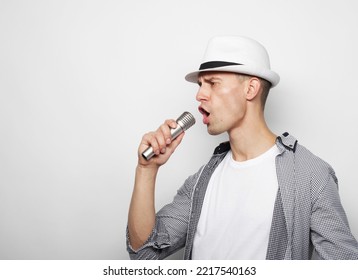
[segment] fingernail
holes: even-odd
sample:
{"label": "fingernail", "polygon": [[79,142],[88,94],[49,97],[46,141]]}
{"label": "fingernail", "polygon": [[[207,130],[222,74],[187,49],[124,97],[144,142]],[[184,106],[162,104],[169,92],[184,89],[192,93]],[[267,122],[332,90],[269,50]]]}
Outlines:
{"label": "fingernail", "polygon": [[161,153],[163,153],[164,154],[166,150],[164,147],[161,151]]}
{"label": "fingernail", "polygon": [[171,139],[169,137],[166,141],[166,144],[170,144],[171,143]]}

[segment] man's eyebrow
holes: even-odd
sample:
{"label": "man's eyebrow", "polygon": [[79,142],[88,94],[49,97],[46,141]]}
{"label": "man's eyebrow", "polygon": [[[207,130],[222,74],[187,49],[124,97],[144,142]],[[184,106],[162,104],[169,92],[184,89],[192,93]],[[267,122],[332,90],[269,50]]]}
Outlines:
{"label": "man's eyebrow", "polygon": [[216,80],[221,81],[221,78],[216,76],[210,76],[206,77],[203,77],[204,82],[212,82]]}
{"label": "man's eyebrow", "polygon": [[221,81],[222,79],[218,76],[214,75],[216,74],[213,74],[209,75],[202,75],[198,77],[197,83],[200,87],[201,86],[203,82],[210,83],[216,80]]}

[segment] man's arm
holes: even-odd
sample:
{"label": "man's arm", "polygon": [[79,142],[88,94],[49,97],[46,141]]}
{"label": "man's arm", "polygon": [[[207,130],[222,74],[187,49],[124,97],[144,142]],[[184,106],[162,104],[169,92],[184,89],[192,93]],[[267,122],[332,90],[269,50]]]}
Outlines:
{"label": "man's arm", "polygon": [[311,228],[312,232],[312,241],[318,254],[320,259],[357,260],[358,258],[358,244],[355,238],[352,234],[349,227],[347,218],[339,197],[337,183],[335,175],[330,174],[329,179],[312,206]]}
{"label": "man's arm", "polygon": [[[155,224],[155,184],[158,171],[161,165],[165,164],[178,145],[179,145],[184,135],[184,133],[178,136],[175,140],[171,141],[171,136],[170,129],[178,126],[174,120],[168,120],[159,127],[157,131],[148,133],[144,135],[138,149],[138,162],[136,170],[134,187],[128,215],[128,231],[130,243],[133,249],[136,250],[140,248],[149,237]],[[156,155],[148,161],[141,156],[142,152],[150,146],[152,147]]]}

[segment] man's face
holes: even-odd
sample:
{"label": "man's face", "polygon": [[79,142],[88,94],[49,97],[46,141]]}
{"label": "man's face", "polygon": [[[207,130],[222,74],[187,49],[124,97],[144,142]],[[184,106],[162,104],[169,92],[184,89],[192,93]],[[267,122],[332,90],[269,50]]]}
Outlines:
{"label": "man's face", "polygon": [[196,100],[200,102],[199,110],[203,117],[203,123],[207,125],[208,133],[212,135],[217,135],[226,132],[230,133],[234,129],[240,125],[244,119],[246,111],[245,84],[245,80],[237,75],[237,74],[225,72],[203,72],[198,79],[198,83],[200,87],[196,96]]}

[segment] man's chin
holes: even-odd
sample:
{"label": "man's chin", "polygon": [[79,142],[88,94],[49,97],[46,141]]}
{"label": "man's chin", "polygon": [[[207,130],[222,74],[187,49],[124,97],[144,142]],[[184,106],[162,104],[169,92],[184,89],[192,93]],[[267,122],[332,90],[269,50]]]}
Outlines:
{"label": "man's chin", "polygon": [[207,130],[208,134],[212,135],[213,136],[219,135],[223,133],[223,131],[219,131],[209,127],[208,125]]}

